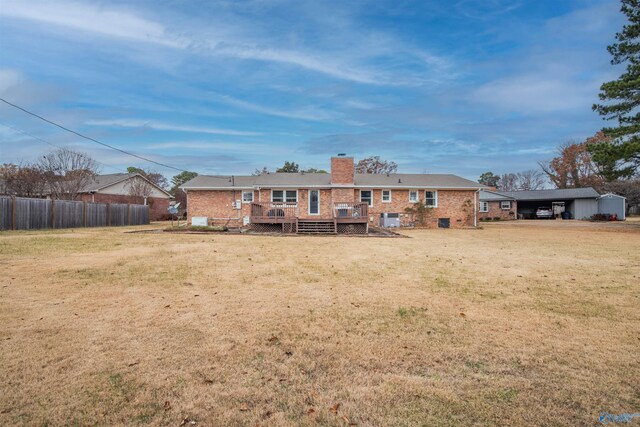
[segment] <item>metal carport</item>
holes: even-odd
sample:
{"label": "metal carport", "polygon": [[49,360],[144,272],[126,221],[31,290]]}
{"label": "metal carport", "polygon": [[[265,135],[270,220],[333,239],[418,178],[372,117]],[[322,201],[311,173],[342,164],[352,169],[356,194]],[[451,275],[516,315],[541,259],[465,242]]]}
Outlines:
{"label": "metal carport", "polygon": [[535,212],[538,207],[549,207],[554,208],[556,213],[564,211],[571,212],[571,219],[582,219],[589,218],[598,212],[598,201],[599,195],[595,189],[589,187],[585,188],[520,191],[515,191],[509,192],[501,191],[498,193],[514,198],[517,202],[517,208],[518,218],[529,219],[535,219]]}

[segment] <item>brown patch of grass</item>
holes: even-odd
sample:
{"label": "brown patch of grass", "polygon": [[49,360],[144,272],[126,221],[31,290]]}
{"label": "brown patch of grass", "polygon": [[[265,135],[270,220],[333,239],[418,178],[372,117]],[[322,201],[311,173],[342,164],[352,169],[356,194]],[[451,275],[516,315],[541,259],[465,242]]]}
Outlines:
{"label": "brown patch of grass", "polygon": [[3,233],[0,237],[0,376],[0,423],[35,425],[177,425],[185,419],[198,421],[198,425],[560,425],[595,424],[600,411],[615,413],[636,412],[640,406],[639,317],[640,229],[632,226],[567,222],[519,223],[486,224],[483,230],[415,230],[406,232],[412,239],[280,238],[258,236],[124,233],[122,228]]}

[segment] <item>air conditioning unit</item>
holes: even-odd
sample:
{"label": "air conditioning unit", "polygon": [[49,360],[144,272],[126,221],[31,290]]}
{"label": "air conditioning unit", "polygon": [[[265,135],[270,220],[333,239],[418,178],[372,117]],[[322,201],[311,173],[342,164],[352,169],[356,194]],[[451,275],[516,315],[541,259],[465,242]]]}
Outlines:
{"label": "air conditioning unit", "polygon": [[191,220],[191,225],[194,226],[208,226],[208,217],[192,217]]}
{"label": "air conditioning unit", "polygon": [[400,213],[380,213],[380,226],[386,228],[400,228]]}

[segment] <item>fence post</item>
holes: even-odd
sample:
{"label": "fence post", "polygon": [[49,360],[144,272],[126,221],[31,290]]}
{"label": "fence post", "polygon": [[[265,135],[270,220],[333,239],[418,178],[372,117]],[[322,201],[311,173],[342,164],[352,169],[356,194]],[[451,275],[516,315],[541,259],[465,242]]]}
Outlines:
{"label": "fence post", "polygon": [[51,199],[51,228],[53,229],[57,228],[55,226],[55,218],[56,220],[55,211],[55,200],[53,199]]}
{"label": "fence post", "polygon": [[83,202],[83,227],[87,227],[87,204],[86,200],[84,201]]}
{"label": "fence post", "polygon": [[111,203],[107,203],[107,226],[111,226]]}
{"label": "fence post", "polygon": [[127,204],[127,225],[131,225],[131,204]]}
{"label": "fence post", "polygon": [[12,196],[12,200],[11,219],[11,228],[12,230],[16,230],[17,226],[17,200],[15,196]]}

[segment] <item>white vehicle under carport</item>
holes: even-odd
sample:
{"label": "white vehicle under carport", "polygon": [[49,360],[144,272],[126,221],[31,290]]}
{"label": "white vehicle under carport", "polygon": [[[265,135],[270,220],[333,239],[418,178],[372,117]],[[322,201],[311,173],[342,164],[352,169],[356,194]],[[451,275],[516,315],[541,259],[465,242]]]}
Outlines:
{"label": "white vehicle under carport", "polygon": [[554,213],[552,208],[547,206],[548,207],[538,207],[535,214],[537,219],[554,219],[555,217]]}

